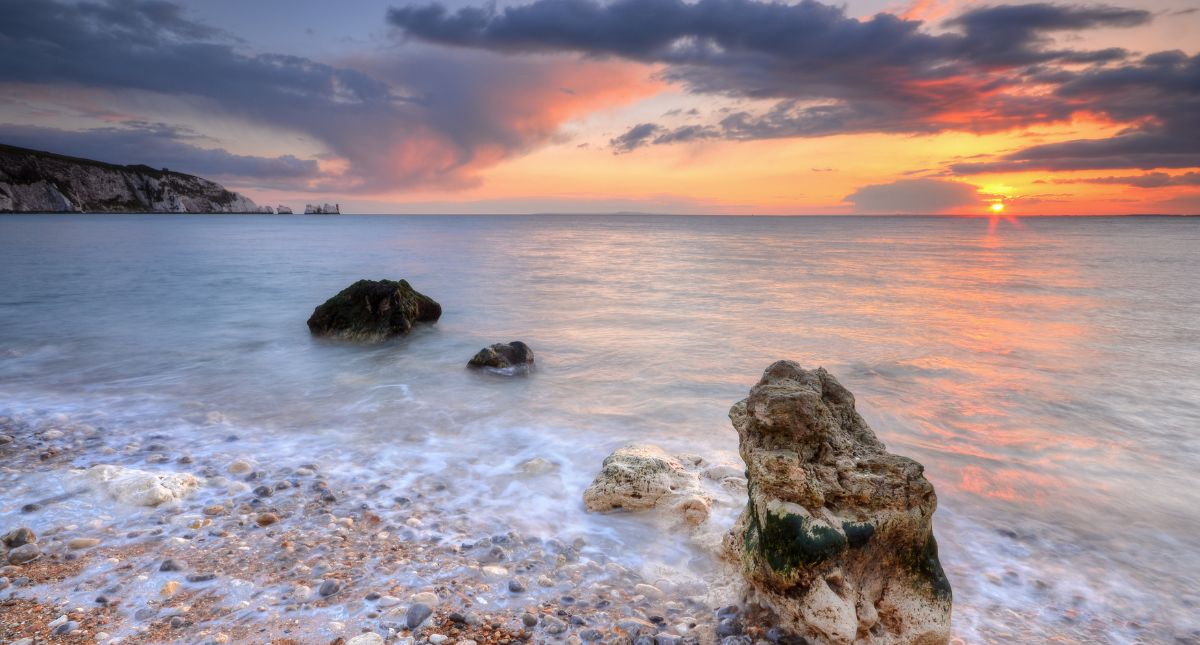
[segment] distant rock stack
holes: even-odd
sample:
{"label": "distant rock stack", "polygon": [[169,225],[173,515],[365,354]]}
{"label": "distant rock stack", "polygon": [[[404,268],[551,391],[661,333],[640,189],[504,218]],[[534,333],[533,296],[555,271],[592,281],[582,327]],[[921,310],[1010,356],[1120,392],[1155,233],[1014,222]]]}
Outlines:
{"label": "distant rock stack", "polygon": [[814,645],[939,645],[948,643],[952,603],[951,588],[939,562],[931,524],[937,497],[917,461],[889,453],[855,409],[854,396],[821,367],[811,372],[788,360],[772,364],[746,399],[732,406],[729,416],[738,433],[740,453],[747,466],[749,503],[725,543],[731,556],[740,561],[755,601],[776,613],[781,624]]}
{"label": "distant rock stack", "polygon": [[340,204],[332,204],[327,203],[323,204],[306,204],[305,214],[340,214]]}
{"label": "distant rock stack", "polygon": [[276,209],[276,214],[285,214],[289,215],[293,214],[293,210],[288,206],[283,205],[279,205]]}

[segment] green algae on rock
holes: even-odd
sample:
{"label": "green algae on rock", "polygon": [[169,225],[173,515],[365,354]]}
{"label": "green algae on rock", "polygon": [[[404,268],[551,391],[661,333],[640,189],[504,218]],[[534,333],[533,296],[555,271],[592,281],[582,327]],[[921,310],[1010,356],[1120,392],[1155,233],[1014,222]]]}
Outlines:
{"label": "green algae on rock", "polygon": [[431,298],[418,292],[405,280],[364,280],[356,282],[340,292],[315,309],[307,324],[313,335],[360,341],[377,342],[393,336],[407,334],[416,322],[436,322],[441,316],[441,306]]}
{"label": "green algae on rock", "polygon": [[742,565],[752,600],[777,613],[781,624],[816,645],[940,645],[949,641],[952,600],[950,586],[939,562],[931,525],[937,497],[919,462],[889,453],[855,409],[854,396],[824,369],[806,370],[790,360],[772,364],[747,398],[731,407],[730,418],[739,435],[739,451],[747,465],[749,502],[726,542],[728,554]]}

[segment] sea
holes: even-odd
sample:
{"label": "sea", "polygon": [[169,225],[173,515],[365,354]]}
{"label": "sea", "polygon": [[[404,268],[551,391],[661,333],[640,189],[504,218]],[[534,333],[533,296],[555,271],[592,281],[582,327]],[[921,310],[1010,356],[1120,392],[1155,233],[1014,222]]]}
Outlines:
{"label": "sea", "polygon": [[[855,394],[860,412],[891,451],[920,460],[939,497],[934,529],[954,595],[953,636],[963,643],[1200,643],[1200,218],[1048,218],[854,217],[13,215],[0,217],[0,415],[35,424],[62,415],[85,420],[117,439],[161,432],[197,452],[228,449],[223,437],[241,436],[240,450],[406,484],[449,474],[455,502],[479,518],[534,535],[582,536],[620,562],[670,582],[711,570],[711,544],[633,514],[588,515],[580,497],[607,454],[628,442],[650,443],[718,463],[740,464],[728,411],[779,358],[827,369]],[[359,344],[311,338],[305,323],[315,306],[358,279],[405,279],[444,307],[441,320],[386,343]],[[524,340],[537,355],[530,374],[510,377],[467,369],[466,362],[480,347],[509,340]],[[25,523],[19,506],[63,474],[36,469],[6,474],[0,500],[0,530]],[[745,496],[733,491],[717,500],[706,530],[717,536],[733,523]],[[39,523],[70,522],[73,514],[109,512],[80,502],[39,515]],[[521,478],[512,473],[531,459],[554,465],[553,477]],[[85,451],[72,459],[80,468],[99,461]]]}

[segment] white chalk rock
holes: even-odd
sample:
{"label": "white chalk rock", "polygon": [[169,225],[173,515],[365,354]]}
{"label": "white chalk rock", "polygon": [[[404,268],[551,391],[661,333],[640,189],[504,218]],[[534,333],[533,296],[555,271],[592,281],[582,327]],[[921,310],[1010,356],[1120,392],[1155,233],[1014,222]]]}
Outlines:
{"label": "white chalk rock", "polygon": [[86,471],[86,477],[107,494],[118,501],[134,505],[151,507],[181,499],[200,486],[201,480],[191,474],[166,472],[155,472],[122,467],[114,465],[97,465]]}
{"label": "white chalk rock", "polygon": [[694,470],[686,467],[682,461],[667,454],[660,447],[644,444],[631,444],[618,449],[603,461],[601,471],[583,494],[585,509],[590,512],[607,512],[617,510],[645,510],[657,507],[669,507],[691,525],[701,524],[708,518],[711,507],[711,497],[705,493]]}

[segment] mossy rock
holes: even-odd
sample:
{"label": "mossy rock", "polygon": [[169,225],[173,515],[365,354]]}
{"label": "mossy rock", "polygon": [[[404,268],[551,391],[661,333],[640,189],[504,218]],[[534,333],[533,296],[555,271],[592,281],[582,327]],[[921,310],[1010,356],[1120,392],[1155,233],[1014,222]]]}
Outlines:
{"label": "mossy rock", "polygon": [[390,337],[409,333],[416,322],[436,322],[441,316],[441,306],[431,298],[418,292],[405,280],[364,280],[354,283],[316,308],[307,323],[312,335],[362,341],[379,341]]}

